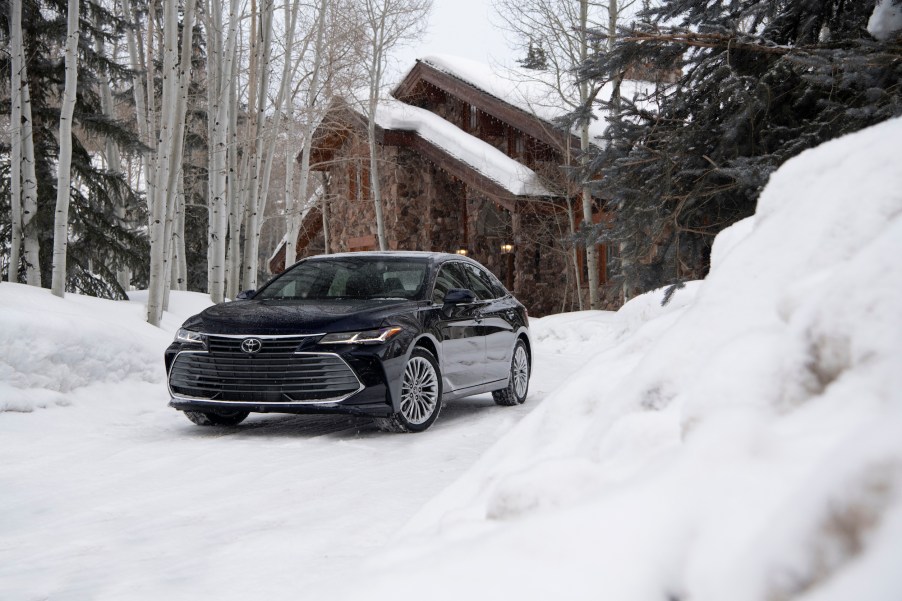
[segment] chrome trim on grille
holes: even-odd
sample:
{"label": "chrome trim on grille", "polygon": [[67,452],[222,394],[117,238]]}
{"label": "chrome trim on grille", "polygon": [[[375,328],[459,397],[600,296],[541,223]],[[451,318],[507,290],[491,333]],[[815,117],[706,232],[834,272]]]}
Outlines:
{"label": "chrome trim on grille", "polygon": [[[194,397],[173,392],[171,384],[171,373],[182,354],[200,354],[210,356],[214,355],[207,350],[183,350],[178,352],[171,363],[169,373],[167,373],[167,385],[171,398],[175,400],[192,401],[201,401],[205,403],[229,405],[265,405],[275,407],[287,407],[307,405],[322,405],[339,403],[364,390],[365,386],[351,366],[339,354],[324,352],[295,352],[290,354],[296,356],[323,356],[335,358],[343,364],[354,378],[358,385],[357,389],[342,395],[327,398],[304,401],[298,401],[293,399],[289,401],[243,400],[212,399],[205,397]],[[264,336],[242,335],[244,336],[228,336],[232,338],[245,338],[249,337],[268,338]],[[305,336],[272,336],[271,338],[307,337]]]}

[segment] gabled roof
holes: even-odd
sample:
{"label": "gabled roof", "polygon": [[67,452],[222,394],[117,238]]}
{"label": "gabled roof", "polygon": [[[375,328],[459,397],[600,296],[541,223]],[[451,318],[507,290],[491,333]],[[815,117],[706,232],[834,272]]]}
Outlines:
{"label": "gabled roof", "polygon": [[[494,68],[484,63],[449,55],[430,55],[419,60],[393,91],[393,95],[402,101],[415,102],[418,84],[424,82],[445,90],[462,100],[552,146],[561,147],[566,135],[555,125],[555,121],[575,111],[579,92],[571,82],[555,82],[550,73],[520,68]],[[647,81],[623,80],[620,89],[622,96],[646,98],[654,92],[655,84]],[[597,115],[589,124],[590,142],[601,147],[604,143],[602,137],[608,125],[604,115]],[[614,85],[606,83],[596,98],[610,100]],[[573,130],[570,137],[571,147],[579,148],[578,131]],[[557,91],[560,86],[564,86],[564,94]]]}
{"label": "gabled roof", "polygon": [[[419,60],[392,92],[393,97],[407,103],[416,103],[421,83],[429,84],[445,91],[485,113],[522,131],[550,146],[560,149],[566,145],[567,135],[552,123],[553,118],[565,115],[567,111],[561,110],[543,115],[532,110],[529,102],[516,100],[523,97],[523,93],[508,93],[512,90],[502,90],[487,83],[493,78],[487,65],[455,57],[431,56]],[[569,141],[572,148],[579,148],[579,138],[572,134]]]}

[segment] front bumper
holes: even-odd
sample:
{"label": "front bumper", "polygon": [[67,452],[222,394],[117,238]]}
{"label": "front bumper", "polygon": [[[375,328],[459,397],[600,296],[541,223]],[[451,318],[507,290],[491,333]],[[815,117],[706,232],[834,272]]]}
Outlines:
{"label": "front bumper", "polygon": [[262,403],[238,401],[215,401],[172,397],[168,405],[182,411],[197,411],[206,412],[220,410],[241,410],[256,413],[316,414],[345,414],[369,417],[389,417],[392,413],[391,405],[386,403],[384,399],[370,403],[360,402],[356,404],[342,403]]}

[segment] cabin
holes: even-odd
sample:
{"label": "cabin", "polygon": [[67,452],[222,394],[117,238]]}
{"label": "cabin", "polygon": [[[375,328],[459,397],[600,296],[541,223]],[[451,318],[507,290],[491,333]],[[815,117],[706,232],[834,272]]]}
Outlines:
{"label": "cabin", "polygon": [[[568,184],[562,168],[581,146],[577,135],[555,127],[553,120],[571,110],[549,95],[549,88],[534,81],[496,75],[485,65],[456,57],[436,56],[418,60],[386,100],[380,101],[376,113],[377,153],[387,246],[391,249],[454,252],[471,256],[489,269],[537,316],[579,308],[578,294],[587,299],[585,253],[572,246],[570,223],[582,221],[580,190]],[[292,260],[326,252],[378,250],[374,202],[370,183],[367,123],[362,111],[344,101],[334,105],[313,138],[311,169],[323,176],[315,202],[304,212]],[[620,287],[608,277],[612,249],[599,245],[599,295],[606,307],[615,308],[622,303]],[[269,261],[272,273],[285,269],[284,242]],[[601,203],[595,199],[592,220],[598,223],[610,218],[599,210]],[[603,119],[593,123],[592,139],[597,140],[604,128]]]}

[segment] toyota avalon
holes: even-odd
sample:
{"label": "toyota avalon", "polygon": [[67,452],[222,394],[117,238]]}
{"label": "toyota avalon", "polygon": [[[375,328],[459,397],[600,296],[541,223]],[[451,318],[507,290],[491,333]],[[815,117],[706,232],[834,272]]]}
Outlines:
{"label": "toyota avalon", "polygon": [[489,391],[499,405],[514,405],[525,402],[531,370],[532,351],[526,310],[488,270],[474,260],[455,254],[412,252],[365,252],[318,256],[302,260],[255,291],[242,292],[236,301],[216,305],[185,321],[164,355],[172,406],[198,425],[237,425],[251,413],[342,413],[372,417],[382,430],[398,432],[418,432],[427,429],[437,418],[444,401]]}

